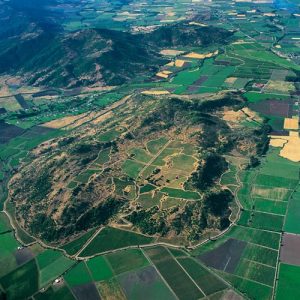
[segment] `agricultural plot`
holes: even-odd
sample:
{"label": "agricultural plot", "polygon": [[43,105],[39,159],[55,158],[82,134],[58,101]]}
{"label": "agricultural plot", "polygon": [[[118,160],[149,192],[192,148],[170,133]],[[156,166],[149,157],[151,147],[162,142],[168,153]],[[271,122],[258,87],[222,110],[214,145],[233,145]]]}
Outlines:
{"label": "agricultural plot", "polygon": [[286,218],[284,226],[284,231],[297,234],[300,234],[300,226],[299,222],[300,212],[300,192],[297,190],[292,196],[289,201],[287,215],[286,213]]}
{"label": "agricultural plot", "polygon": [[198,299],[204,297],[203,293],[200,289],[190,278],[180,266],[177,261],[174,260],[170,254],[165,248],[161,247],[155,247],[157,248],[146,249],[145,251],[146,255],[150,258],[159,272],[179,299]]}
{"label": "agricultural plot", "polygon": [[224,278],[226,280],[236,288],[236,289],[245,294],[251,299],[255,299],[266,300],[271,299],[273,289],[269,286],[263,285],[254,281],[238,277],[234,275],[225,273],[221,273],[221,274]]}
{"label": "agricultural plot", "polygon": [[280,261],[287,264],[300,266],[300,255],[298,250],[300,246],[300,236],[294,234],[284,233],[282,239],[282,243],[280,253]]}
{"label": "agricultural plot", "polygon": [[185,270],[192,278],[201,289],[206,296],[219,292],[227,288],[228,287],[226,283],[220,279],[215,275],[202,266],[192,258],[178,258],[177,260]]}
{"label": "agricultural plot", "polygon": [[87,261],[87,266],[91,273],[91,275],[94,280],[95,281],[99,281],[111,279],[114,275],[112,270],[107,260],[104,256],[97,256],[99,257],[95,257]]}
{"label": "agricultural plot", "polygon": [[12,232],[8,232],[6,233],[2,233],[0,236],[0,266],[1,264],[0,272],[0,276],[2,276],[8,273],[17,267],[17,263],[16,258],[14,254],[17,250],[20,245],[15,239]]}
{"label": "agricultural plot", "polygon": [[144,267],[148,266],[149,262],[141,250],[137,249],[129,249],[125,250],[110,254],[106,255],[105,257],[112,269],[114,274],[118,275],[123,273]]}
{"label": "agricultural plot", "polygon": [[66,244],[61,247],[63,249],[70,255],[75,255],[84,245],[92,236],[96,231],[96,229],[93,229],[88,232],[84,234],[76,239]]}
{"label": "agricultural plot", "polygon": [[284,216],[286,214],[288,203],[285,201],[275,201],[267,199],[261,198],[253,198],[254,208],[256,211],[266,213],[271,213],[280,215]]}
{"label": "agricultural plot", "polygon": [[71,267],[75,262],[69,259],[62,254],[62,252],[55,251],[51,250],[45,250],[43,253],[39,254],[36,258],[40,274],[40,286],[43,287],[58,277]]}
{"label": "agricultural plot", "polygon": [[136,271],[123,274],[117,277],[123,289],[127,299],[146,299],[150,300],[155,299],[164,299],[171,300],[176,299],[175,295],[174,295],[162,280],[153,266],[149,266]]}
{"label": "agricultural plot", "polygon": [[275,274],[276,269],[273,267],[267,266],[253,261],[249,261],[244,259],[238,264],[234,273],[234,274],[243,278],[253,280],[269,286],[272,287],[273,285]]}
{"label": "agricultural plot", "polygon": [[0,279],[0,284],[5,290],[7,294],[7,299],[23,299],[29,297],[38,291],[39,284],[38,281],[38,268],[35,260],[30,260],[30,261],[9,273]]}
{"label": "agricultural plot", "polygon": [[152,192],[148,193],[141,194],[137,200],[141,205],[143,208],[147,209],[155,206],[159,206],[161,200],[163,196],[163,193],[159,192],[150,193]]}
{"label": "agricultural plot", "polygon": [[280,263],[279,269],[279,273],[278,277],[279,277],[277,289],[276,294],[276,299],[278,300],[289,299],[298,299],[300,296],[299,286],[300,282],[300,267],[282,263]]}
{"label": "agricultural plot", "polygon": [[17,265],[19,266],[29,261],[34,258],[34,255],[29,247],[25,247],[27,248],[22,248],[17,250],[14,254],[16,259]]}
{"label": "agricultural plot", "polygon": [[58,299],[71,300],[75,300],[74,296],[66,285],[61,285],[59,286],[52,286],[47,289],[47,290],[42,292],[42,291],[35,295],[34,298],[36,300],[45,300]]}
{"label": "agricultural plot", "polygon": [[114,278],[112,279],[99,282],[96,283],[97,288],[101,296],[101,299],[126,299],[126,297],[123,290],[122,289],[119,282],[118,283],[117,279]]}
{"label": "agricultural plot", "polygon": [[86,266],[85,262],[80,262],[65,275],[64,278],[70,287],[71,291],[75,295],[76,299],[82,300],[87,299],[87,300],[91,300],[95,299],[96,300],[100,299],[100,297],[97,289],[94,283],[93,282],[89,272]]}
{"label": "agricultural plot", "polygon": [[9,222],[9,220],[7,216],[2,212],[0,214],[0,234],[5,233],[13,230],[12,229],[12,228]]}
{"label": "agricultural plot", "polygon": [[200,260],[208,266],[216,269],[230,273],[234,273],[237,266],[244,250],[247,244],[246,242],[233,239],[228,239],[226,242],[217,248],[209,252],[203,254],[198,257]]}
{"label": "agricultural plot", "polygon": [[122,168],[125,174],[127,175],[131,178],[135,179],[137,178],[139,174],[145,166],[144,164],[131,160],[126,160],[122,166]]}
{"label": "agricultural plot", "polygon": [[154,239],[152,237],[148,237],[143,235],[128,231],[118,229],[110,227],[106,227],[98,233],[98,234],[88,245],[80,254],[80,256],[91,256],[95,254],[100,253],[111,250],[136,245],[143,245],[151,243]]}
{"label": "agricultural plot", "polygon": [[242,214],[238,223],[240,225],[247,226],[260,229],[280,232],[281,231],[283,226],[284,218],[283,216],[265,213],[263,213],[252,211],[253,212],[244,210]]}

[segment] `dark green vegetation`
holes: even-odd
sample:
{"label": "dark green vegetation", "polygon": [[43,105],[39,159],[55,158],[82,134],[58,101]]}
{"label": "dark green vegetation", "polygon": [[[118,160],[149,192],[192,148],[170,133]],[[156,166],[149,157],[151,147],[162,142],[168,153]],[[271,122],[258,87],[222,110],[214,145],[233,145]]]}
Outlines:
{"label": "dark green vegetation", "polygon": [[102,230],[97,235],[80,254],[80,256],[91,256],[95,254],[100,253],[114,249],[122,248],[130,246],[139,245],[143,245],[148,244],[154,241],[154,239],[150,237],[145,236],[128,231],[121,230],[109,227],[107,227]]}

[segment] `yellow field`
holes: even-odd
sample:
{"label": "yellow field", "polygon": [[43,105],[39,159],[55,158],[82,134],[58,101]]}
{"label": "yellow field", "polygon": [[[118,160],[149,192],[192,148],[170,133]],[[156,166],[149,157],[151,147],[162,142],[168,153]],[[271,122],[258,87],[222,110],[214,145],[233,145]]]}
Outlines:
{"label": "yellow field", "polygon": [[299,118],[285,118],[284,121],[284,129],[291,130],[298,130],[299,128]]}
{"label": "yellow field", "polygon": [[142,94],[147,95],[165,95],[170,94],[170,92],[165,90],[146,90],[148,91],[143,91]]}
{"label": "yellow field", "polygon": [[82,113],[84,114],[81,114],[73,116],[68,116],[55,120],[45,123],[42,126],[55,129],[59,129],[63,127],[67,126],[75,122],[75,121],[84,117],[88,114],[86,113]]}
{"label": "yellow field", "polygon": [[235,77],[229,77],[224,81],[227,83],[231,84],[236,83],[234,82],[238,79]]}
{"label": "yellow field", "polygon": [[239,122],[245,118],[245,116],[243,112],[239,110],[240,111],[226,110],[228,111],[224,111],[223,120],[227,121],[228,122],[232,122],[236,123]]}
{"label": "yellow field", "polygon": [[288,136],[281,136],[279,139],[278,136],[271,136],[271,138],[270,145],[276,147],[281,147],[280,156],[295,162],[299,162],[300,160],[300,150],[299,152],[300,146],[300,140],[298,132],[294,132],[290,131],[290,135]]}
{"label": "yellow field", "polygon": [[284,145],[287,141],[287,140],[279,138],[272,138],[270,141],[270,145],[274,147],[283,147]]}
{"label": "yellow field", "polygon": [[167,79],[168,78],[171,73],[172,75],[172,72],[171,71],[163,70],[165,71],[158,72],[156,75],[156,76]]}
{"label": "yellow field", "polygon": [[158,77],[167,79],[169,76],[169,75],[162,72],[160,72],[155,75]]}
{"label": "yellow field", "polygon": [[108,119],[112,117],[113,116],[113,112],[110,111],[106,113],[102,115],[101,115],[95,119],[91,122],[92,124],[96,125],[103,122]]}
{"label": "yellow field", "polygon": [[183,67],[186,61],[184,60],[183,60],[177,59],[179,60],[175,60],[175,66],[178,67]]}
{"label": "yellow field", "polygon": [[211,53],[201,54],[194,52],[189,53],[185,55],[184,56],[184,57],[197,59],[201,59],[210,58],[218,54],[218,50],[216,51]]}

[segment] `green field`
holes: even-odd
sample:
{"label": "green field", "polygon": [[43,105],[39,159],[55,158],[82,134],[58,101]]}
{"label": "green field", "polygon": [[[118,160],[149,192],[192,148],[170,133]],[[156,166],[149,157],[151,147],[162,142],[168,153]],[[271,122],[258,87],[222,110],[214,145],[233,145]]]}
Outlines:
{"label": "green field", "polygon": [[260,229],[276,231],[281,231],[283,226],[284,218],[283,216],[271,214],[257,212],[243,211],[239,221],[238,224],[240,225],[252,227]]}
{"label": "green field", "polygon": [[143,245],[151,243],[153,240],[153,238],[127,231],[123,230],[116,229],[111,227],[107,227],[102,230],[99,233],[84,250],[80,254],[80,256],[90,256],[99,253],[111,250],[125,247],[135,245]]}
{"label": "green field", "polygon": [[65,250],[69,255],[73,255],[77,253],[92,236],[96,231],[96,228],[94,228],[76,239],[62,246],[61,248]]}
{"label": "green field", "polygon": [[234,274],[247,279],[253,280],[257,282],[262,283],[266,285],[272,286],[274,281],[275,273],[275,268],[273,267],[266,266],[259,263],[242,259],[236,269],[234,273]]}
{"label": "green field", "polygon": [[280,300],[289,299],[299,299],[300,297],[300,291],[299,287],[300,283],[300,267],[296,266],[289,265],[281,263],[279,267],[279,278],[278,285],[276,293],[276,299]]}
{"label": "green field", "polygon": [[31,260],[20,267],[9,273],[0,279],[0,283],[5,290],[7,294],[7,299],[24,299],[31,296],[37,291],[39,286],[38,279],[38,269],[35,260]]}
{"label": "green field", "polygon": [[127,299],[139,300],[140,299],[155,299],[174,300],[176,299],[174,295],[166,285],[153,267],[154,266],[149,266],[143,268],[136,271],[129,272],[122,274],[118,276],[118,280],[123,288]]}
{"label": "green field", "polygon": [[144,267],[150,264],[149,263],[148,261],[141,250],[137,249],[127,249],[129,250],[125,250],[110,254],[106,255],[105,257],[109,263],[113,271],[116,275],[126,272]]}
{"label": "green field", "polygon": [[45,251],[37,256],[37,261],[40,273],[40,286],[43,287],[58,277],[71,267],[75,262],[76,261],[71,260],[66,257],[60,252],[52,250],[45,250]]}
{"label": "green field", "polygon": [[65,276],[64,274],[64,278],[69,286],[72,287],[85,284],[92,282],[92,279],[89,271],[87,267],[85,262],[79,262],[76,266],[71,269]]}
{"label": "green field", "polygon": [[0,234],[7,232],[12,230],[12,228],[9,221],[8,217],[2,212],[0,212]]}
{"label": "green field", "polygon": [[147,144],[147,148],[149,152],[153,155],[157,154],[167,142],[168,140],[167,138],[163,137],[160,138],[155,140],[153,140],[148,142]]}
{"label": "green field", "polygon": [[1,265],[0,272],[0,276],[2,276],[8,273],[14,269],[17,265],[16,259],[14,254],[20,245],[15,239],[12,232],[7,232],[9,233],[4,233],[0,235],[0,267]]}
{"label": "green field", "polygon": [[171,288],[175,293],[179,299],[198,299],[204,297],[204,295],[198,287],[194,283],[187,274],[173,258],[169,252],[165,248],[161,247],[155,247],[157,248],[145,249],[146,254],[151,260],[154,264],[160,273]]}
{"label": "green field", "polygon": [[300,224],[299,220],[300,216],[300,192],[298,191],[293,194],[293,195],[289,201],[287,214],[284,226],[284,230],[291,233],[300,234]]}
{"label": "green field", "polygon": [[87,265],[89,270],[90,270],[92,277],[95,280],[93,281],[98,281],[107,280],[113,277],[114,275],[112,270],[109,264],[104,256],[97,256],[99,257],[95,257],[87,261]]}
{"label": "green field", "polygon": [[127,174],[129,177],[134,179],[137,178],[137,177],[141,171],[145,166],[144,164],[131,160],[126,160],[122,166],[122,168],[125,174]]}
{"label": "green field", "polygon": [[222,273],[221,275],[237,289],[243,293],[244,293],[251,299],[263,300],[267,300],[271,299],[272,291],[272,287],[271,287],[264,285],[258,283],[234,276],[234,275]]}
{"label": "green field", "polygon": [[205,294],[207,296],[223,290],[227,288],[228,286],[221,280],[193,259],[191,258],[178,258],[178,261],[197,284]]}

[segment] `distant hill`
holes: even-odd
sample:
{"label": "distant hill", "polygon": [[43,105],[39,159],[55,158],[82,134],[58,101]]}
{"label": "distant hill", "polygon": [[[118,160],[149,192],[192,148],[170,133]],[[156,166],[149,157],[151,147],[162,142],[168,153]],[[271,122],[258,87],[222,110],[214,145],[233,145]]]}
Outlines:
{"label": "distant hill", "polygon": [[85,86],[94,84],[109,85],[118,85],[143,75],[156,72],[159,66],[166,62],[159,54],[160,49],[166,47],[189,46],[197,46],[213,44],[224,42],[232,33],[222,29],[211,27],[188,26],[181,24],[161,27],[151,33],[134,35],[130,33],[103,29],[88,29],[70,33],[64,33],[50,23],[45,27],[45,24],[30,22],[27,26],[17,27],[13,30],[2,32],[2,37],[0,41],[0,74],[17,74],[22,76],[27,83],[35,85],[62,87],[68,87]]}

